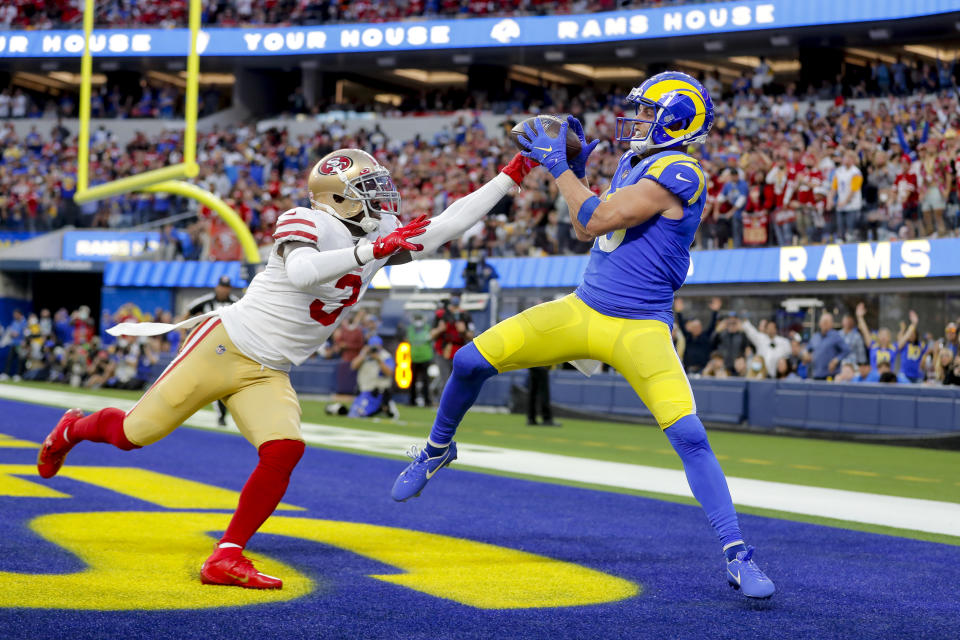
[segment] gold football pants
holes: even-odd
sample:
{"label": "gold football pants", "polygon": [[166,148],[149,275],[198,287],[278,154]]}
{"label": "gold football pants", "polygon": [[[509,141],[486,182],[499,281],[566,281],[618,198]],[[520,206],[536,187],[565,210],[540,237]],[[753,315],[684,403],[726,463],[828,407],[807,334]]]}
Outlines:
{"label": "gold football pants", "polygon": [[181,351],[127,415],[124,424],[125,435],[133,444],[148,445],[166,436],[202,407],[221,398],[233,416],[241,433],[258,449],[265,442],[281,439],[302,440],[300,429],[301,408],[287,373],[262,366],[241,353],[230,340],[219,318],[212,317],[200,324],[187,338]]}
{"label": "gold football pants", "polygon": [[665,429],[684,416],[695,413],[695,404],[691,388],[673,344],[668,325],[658,320],[616,318],[599,313],[584,303],[574,293],[560,299],[535,306],[492,327],[473,341],[481,354],[500,372],[555,364],[578,359],[600,360],[612,366],[623,375],[654,416],[661,428]]}

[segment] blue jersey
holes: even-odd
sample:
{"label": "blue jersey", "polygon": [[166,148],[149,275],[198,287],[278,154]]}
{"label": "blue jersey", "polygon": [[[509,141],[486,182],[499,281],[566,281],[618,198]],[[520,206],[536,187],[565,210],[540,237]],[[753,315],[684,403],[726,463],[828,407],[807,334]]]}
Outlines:
{"label": "blue jersey", "polygon": [[919,344],[911,342],[907,342],[900,348],[900,372],[908,378],[915,380],[922,379],[923,375],[920,366],[923,357],[927,349],[926,341]]}
{"label": "blue jersey", "polygon": [[690,263],[689,249],[693,242],[706,200],[705,178],[698,161],[685,153],[665,150],[641,160],[633,151],[624,154],[619,163],[606,198],[620,189],[637,183],[642,179],[652,179],[675,195],[683,205],[683,218],[675,220],[656,215],[645,222],[625,230],[618,230],[597,238],[581,283],[576,291],[577,296],[593,309],[608,316],[635,319],[656,319],[673,326],[673,295],[682,285],[687,275]]}
{"label": "blue jersey", "polygon": [[886,362],[893,368],[898,349],[898,345],[894,342],[888,347],[884,348],[879,345],[876,341],[872,341],[869,348],[869,357],[871,369],[875,371],[878,363]]}

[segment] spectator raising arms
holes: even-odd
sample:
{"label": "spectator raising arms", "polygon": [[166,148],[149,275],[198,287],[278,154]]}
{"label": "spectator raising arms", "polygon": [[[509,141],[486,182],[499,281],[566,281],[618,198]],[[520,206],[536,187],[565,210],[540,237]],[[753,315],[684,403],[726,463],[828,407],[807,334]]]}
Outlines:
{"label": "spectator raising arms", "polygon": [[854,317],[848,313],[842,317],[842,332],[844,339],[850,350],[850,354],[847,359],[856,365],[866,362],[868,362],[864,338],[856,327]]}
{"label": "spectator raising arms", "polygon": [[871,332],[865,320],[866,312],[866,306],[861,301],[856,308],[856,312],[859,328],[864,338],[869,344],[869,362],[873,371],[877,371],[877,363],[886,362],[893,366],[898,350],[897,344],[892,342],[891,331],[886,328],[880,328],[875,335]]}
{"label": "spectator raising arms", "polygon": [[920,338],[918,329],[919,317],[913,309],[909,311],[909,325],[904,325],[898,337],[900,364],[900,373],[912,383],[922,382],[924,378],[921,364],[928,347],[928,343]]}
{"label": "spectator raising arms", "polygon": [[713,350],[713,336],[717,321],[718,313],[722,305],[721,298],[713,298],[710,303],[711,316],[709,324],[704,332],[703,323],[697,317],[686,322],[683,315],[685,306],[682,298],[677,297],[674,306],[677,317],[677,323],[680,327],[685,340],[685,347],[683,359],[684,368],[689,373],[700,373],[707,364]]}
{"label": "spectator raising arms", "polygon": [[744,355],[748,342],[747,337],[741,328],[741,321],[732,311],[729,316],[721,321],[714,339],[715,348],[723,354],[724,362],[728,372],[733,372],[735,368],[735,361]]}
{"label": "spectator raising arms", "polygon": [[757,354],[765,364],[769,377],[779,377],[778,372],[781,360],[788,364],[787,360],[791,354],[791,347],[790,340],[782,336],[778,335],[776,323],[772,320],[760,319],[759,327],[755,327],[747,320],[743,320],[743,331],[752,344]]}

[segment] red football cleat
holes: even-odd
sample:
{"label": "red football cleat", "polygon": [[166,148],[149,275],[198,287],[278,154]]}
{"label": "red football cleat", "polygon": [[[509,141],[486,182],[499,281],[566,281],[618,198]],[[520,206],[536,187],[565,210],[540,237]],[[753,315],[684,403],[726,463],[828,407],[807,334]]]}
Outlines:
{"label": "red football cleat", "polygon": [[227,585],[253,589],[282,589],[282,580],[262,573],[257,570],[249,559],[242,555],[242,550],[236,547],[222,548],[218,547],[214,552],[204,563],[201,569],[201,580],[203,584]]}
{"label": "red football cleat", "polygon": [[68,452],[77,444],[68,440],[69,434],[65,435],[66,430],[83,416],[83,412],[77,408],[66,411],[56,426],[44,441],[38,454],[37,465],[39,475],[43,478],[50,478],[56,475],[60,469]]}

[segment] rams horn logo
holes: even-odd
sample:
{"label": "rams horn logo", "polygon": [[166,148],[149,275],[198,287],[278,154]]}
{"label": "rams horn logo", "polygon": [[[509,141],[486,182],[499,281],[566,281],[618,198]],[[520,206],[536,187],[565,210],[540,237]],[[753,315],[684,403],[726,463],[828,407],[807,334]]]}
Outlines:
{"label": "rams horn logo", "polygon": [[331,175],[336,173],[338,169],[344,171],[353,165],[352,159],[345,155],[339,155],[328,159],[318,167],[318,173],[325,175]]}

